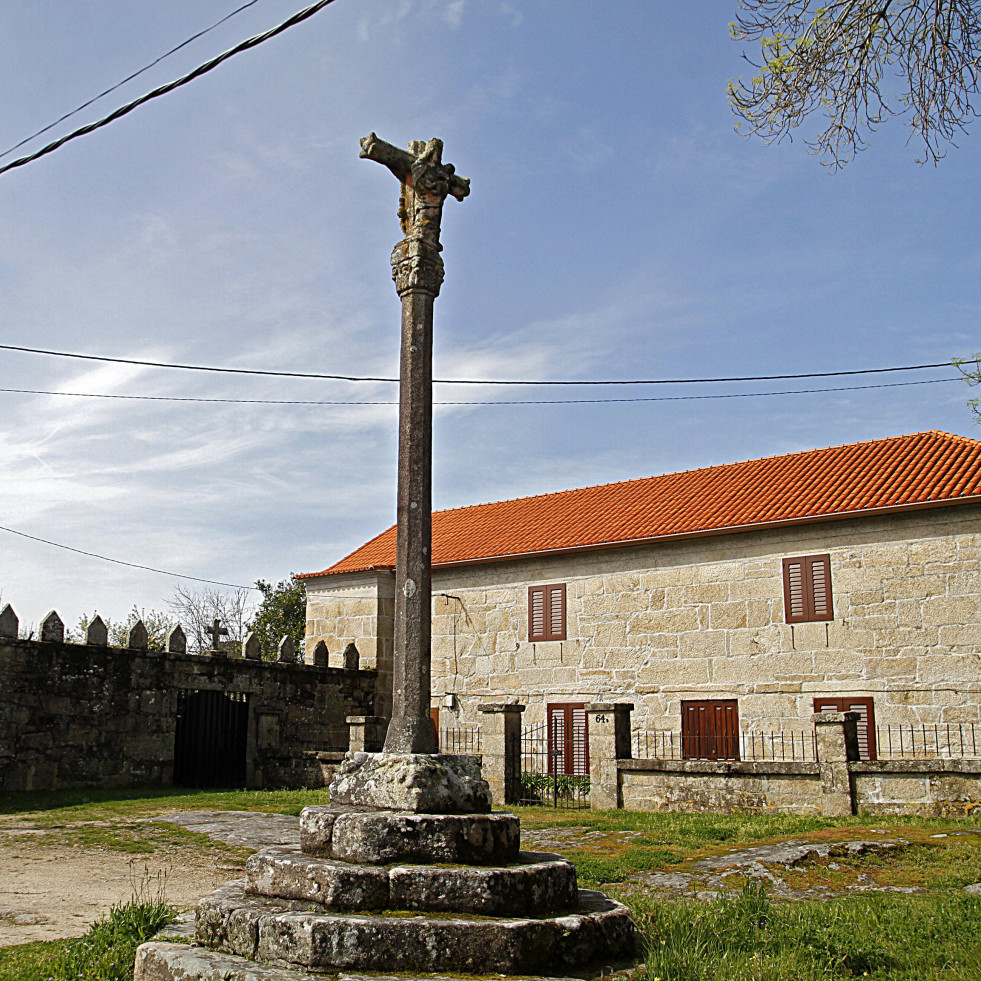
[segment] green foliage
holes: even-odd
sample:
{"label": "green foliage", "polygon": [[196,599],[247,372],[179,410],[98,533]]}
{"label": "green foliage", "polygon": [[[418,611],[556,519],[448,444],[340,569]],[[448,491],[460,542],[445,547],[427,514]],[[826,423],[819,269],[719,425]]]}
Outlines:
{"label": "green foliage", "polygon": [[[958,369],[969,386],[973,387],[981,383],[981,352],[977,352],[972,358],[962,359],[953,359],[953,365]],[[975,422],[981,425],[981,398],[968,399],[967,405],[974,413],[976,417]]]}
{"label": "green foliage", "polygon": [[828,169],[837,170],[868,144],[865,138],[890,116],[905,116],[924,147],[923,161],[938,162],[976,114],[971,100],[977,96],[981,50],[981,0],[844,0],[830,5],[824,0],[742,0],[729,32],[734,39],[754,43],[755,53],[743,56],[753,69],[751,79],[730,81],[729,94],[733,109],[751,132],[769,142],[786,138],[811,115],[824,116],[824,129],[806,143],[813,152],[821,154]]}
{"label": "green foliage", "polygon": [[[173,619],[167,614],[152,610],[138,609],[135,604],[123,622],[115,622],[103,617],[108,633],[108,645],[116,647],[127,647],[129,630],[141,619],[148,635],[148,649],[154,651],[164,651],[167,634],[173,625]],[[66,640],[70,643],[84,644],[87,630],[91,620],[87,615],[82,615],[75,628],[66,630]]]}
{"label": "green foliage", "polygon": [[588,797],[590,789],[590,777],[583,776],[539,774],[522,772],[521,777],[521,799],[525,801],[539,801],[547,803],[555,799],[573,801],[585,801]]}
{"label": "green foliage", "polygon": [[280,641],[287,635],[291,637],[298,653],[303,654],[306,614],[304,586],[293,577],[273,585],[262,580],[255,583],[264,598],[246,628],[258,636],[264,659],[275,659]]}
{"label": "green foliage", "polygon": [[742,893],[708,902],[666,902],[643,898],[632,901],[633,912],[645,946],[647,979],[665,981],[813,981],[820,979],[880,977],[896,981],[939,979],[962,981],[976,977],[981,951],[981,898],[961,895],[899,896],[892,894],[869,894],[816,903],[771,903],[760,883],[748,882]]}
{"label": "green foliage", "polygon": [[176,910],[159,895],[149,898],[139,892],[130,902],[113,906],[109,914],[94,924],[84,936],[75,940],[34,943],[0,950],[0,975],[7,981],[126,981],[132,981],[135,949],[174,917]]}

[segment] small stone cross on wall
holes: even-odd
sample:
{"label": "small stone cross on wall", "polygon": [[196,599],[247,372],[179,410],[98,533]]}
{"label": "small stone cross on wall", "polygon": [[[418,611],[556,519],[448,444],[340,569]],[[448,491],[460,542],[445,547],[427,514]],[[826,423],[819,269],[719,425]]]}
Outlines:
{"label": "small stone cross on wall", "polygon": [[211,636],[211,651],[220,651],[220,638],[223,636],[229,636],[229,629],[221,626],[219,618],[215,618],[211,626],[206,626],[203,631]]}

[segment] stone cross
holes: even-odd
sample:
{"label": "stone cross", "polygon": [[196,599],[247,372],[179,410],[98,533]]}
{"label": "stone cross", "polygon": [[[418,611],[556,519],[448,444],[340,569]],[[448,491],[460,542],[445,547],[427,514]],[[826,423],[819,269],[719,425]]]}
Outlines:
{"label": "stone cross", "polygon": [[443,203],[449,194],[461,201],[470,192],[469,181],[456,175],[453,165],[442,163],[442,141],[410,141],[407,152],[380,140],[373,133],[361,140],[361,157],[384,164],[401,182],[399,218],[405,238],[395,246],[391,259],[396,290],[402,302],[395,620],[393,679],[393,710],[384,748],[385,753],[435,753],[437,749],[430,718],[431,656],[431,513],[433,304],[444,278],[439,236]]}
{"label": "stone cross", "polygon": [[203,631],[211,636],[211,650],[220,652],[220,638],[223,636],[228,636],[229,632],[228,628],[220,626],[220,618],[215,618],[211,626],[206,626]]}

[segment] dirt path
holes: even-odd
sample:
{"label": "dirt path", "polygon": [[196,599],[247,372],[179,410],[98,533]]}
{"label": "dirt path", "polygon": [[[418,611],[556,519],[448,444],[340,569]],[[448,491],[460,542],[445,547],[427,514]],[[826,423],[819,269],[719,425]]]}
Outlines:
{"label": "dirt path", "polygon": [[[285,842],[298,836],[297,819],[279,815],[201,812],[145,821],[129,821],[118,827],[96,822],[57,828],[39,828],[19,818],[0,820],[0,946],[80,935],[115,903],[126,902],[141,887],[152,895],[162,885],[168,902],[187,908],[222,883],[241,876],[246,854],[266,845]],[[103,843],[108,835],[128,847],[145,842],[146,853],[125,853]],[[173,825],[209,835],[179,835]]]}

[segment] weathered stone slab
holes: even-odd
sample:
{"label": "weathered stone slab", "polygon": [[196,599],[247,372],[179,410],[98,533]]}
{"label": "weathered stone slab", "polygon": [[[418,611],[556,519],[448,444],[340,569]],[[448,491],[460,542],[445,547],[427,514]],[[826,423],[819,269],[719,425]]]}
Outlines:
{"label": "weathered stone slab", "polygon": [[502,867],[402,865],[385,866],[362,865],[306,855],[297,847],[266,848],[249,858],[246,868],[246,893],[268,897],[316,902],[329,907],[353,910],[389,909],[468,913],[486,916],[521,916],[573,910],[579,898],[574,866],[557,855],[522,852],[516,864]]}
{"label": "weathered stone slab", "polygon": [[518,817],[505,813],[470,815],[401,813],[388,811],[358,811],[326,806],[312,806],[304,809],[300,817],[300,843],[304,853],[351,862],[375,865],[397,862],[466,864],[475,865],[509,864],[518,860],[520,828]]}
{"label": "weathered stone slab", "polygon": [[[141,945],[137,950],[135,981],[324,981],[324,975],[319,973],[315,975],[297,969],[264,965],[236,955],[220,953],[195,946],[154,941]],[[370,975],[346,973],[330,974],[332,981],[408,981],[404,975],[398,978],[377,974]],[[459,981],[459,979],[429,975],[425,981]],[[516,976],[508,981],[538,981],[526,976]],[[577,971],[576,981],[582,981]]]}
{"label": "weathered stone slab", "polygon": [[330,786],[331,801],[337,804],[433,814],[457,814],[486,813],[491,810],[491,796],[488,784],[483,780],[477,760],[470,756],[443,754],[397,754],[352,752],[348,754]]}
{"label": "weathered stone slab", "polygon": [[294,965],[310,969],[426,973],[443,971],[477,974],[541,973],[548,976],[566,973],[602,959],[607,963],[631,956],[635,943],[635,931],[626,907],[595,892],[579,891],[580,911],[557,917],[490,919],[486,918],[348,914],[309,911],[310,904],[257,898],[245,894],[243,881],[223,887],[198,905],[198,940],[221,952],[255,957],[258,961],[277,966]]}
{"label": "weathered stone slab", "polygon": [[195,946],[154,941],[143,944],[136,950],[134,981],[323,981],[323,975],[314,975],[293,969],[263,965],[239,956],[220,953]]}

